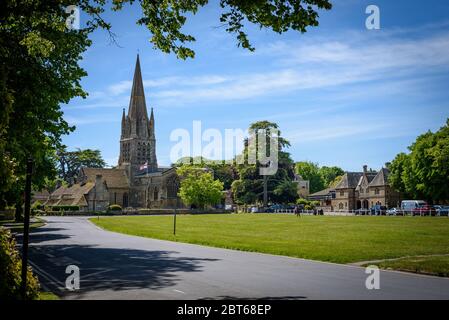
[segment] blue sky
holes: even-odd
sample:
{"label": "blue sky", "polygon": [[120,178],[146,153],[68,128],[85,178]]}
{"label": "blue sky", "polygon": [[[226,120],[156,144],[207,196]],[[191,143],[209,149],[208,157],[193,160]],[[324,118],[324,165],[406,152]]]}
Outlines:
{"label": "blue sky", "polygon": [[[203,129],[214,128],[221,130],[238,128],[245,129],[253,121],[266,120],[278,123],[284,137],[290,140],[292,145],[289,151],[295,161],[308,160],[324,165],[337,165],[346,170],[360,170],[363,164],[376,169],[407,148],[419,134],[443,126],[449,114],[449,1],[420,1],[400,0],[368,1],[346,0],[335,1],[333,10],[320,13],[320,26],[305,33],[290,32],[280,35],[250,26],[246,29],[256,50],[254,54],[237,47],[234,36],[227,34],[223,28],[218,28],[220,11],[217,1],[212,1],[187,23],[185,29],[198,39],[192,46],[196,53],[195,59],[184,61],[152,49],[149,31],[134,22],[141,16],[139,5],[128,6],[119,13],[105,13],[105,18],[112,23],[120,47],[110,43],[106,31],[97,30],[92,36],[94,44],[87,51],[81,64],[89,74],[81,82],[90,96],[86,99],[75,99],[63,108],[66,120],[77,127],[76,131],[62,139],[69,148],[99,148],[107,162],[116,165],[119,151],[120,125],[122,108],[128,108],[130,90],[137,51],[139,50],[148,108],[154,107],[156,124],[157,154],[160,165],[170,165],[170,149],[177,143],[170,140],[170,132],[179,128],[192,131],[192,121],[201,120]],[[370,3],[380,7],[381,30],[366,30],[365,25],[365,9]]]}

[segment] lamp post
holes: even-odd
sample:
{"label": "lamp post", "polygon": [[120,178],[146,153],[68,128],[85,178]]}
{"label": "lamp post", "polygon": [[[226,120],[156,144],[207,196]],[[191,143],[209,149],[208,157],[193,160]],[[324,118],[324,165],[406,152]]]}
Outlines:
{"label": "lamp post", "polygon": [[29,235],[30,213],[31,191],[31,186],[32,170],[33,162],[30,157],[27,161],[26,177],[25,192],[24,220],[23,234],[22,255],[21,285],[21,291],[22,299],[24,300],[26,299],[27,277],[28,253]]}

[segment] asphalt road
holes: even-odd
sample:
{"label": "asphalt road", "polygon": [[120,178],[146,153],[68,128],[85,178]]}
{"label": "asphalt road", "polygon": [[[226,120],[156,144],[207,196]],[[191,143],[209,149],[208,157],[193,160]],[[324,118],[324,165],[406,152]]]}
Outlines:
{"label": "asphalt road", "polygon": [[[380,273],[380,290],[367,290],[365,284],[367,276],[364,268],[354,266],[333,264],[280,256],[245,252],[157,240],[120,234],[102,230],[91,223],[84,217],[48,217],[46,226],[34,230],[30,237],[30,260],[44,287],[56,291],[66,299],[285,299],[449,299],[449,279],[386,271]],[[66,270],[67,265],[77,265],[80,271],[80,289],[75,291],[65,290]]]}

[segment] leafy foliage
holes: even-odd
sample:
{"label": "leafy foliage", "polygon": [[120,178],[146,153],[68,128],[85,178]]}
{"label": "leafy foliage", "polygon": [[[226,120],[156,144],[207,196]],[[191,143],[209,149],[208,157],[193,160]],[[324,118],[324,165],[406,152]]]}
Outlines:
{"label": "leafy foliage", "polygon": [[67,15],[63,6],[71,4],[67,1],[48,1],[40,0],[30,1],[8,0],[2,2],[0,13],[0,86],[0,103],[2,107],[0,118],[0,183],[0,207],[16,203],[16,209],[21,207],[27,157],[33,157],[34,163],[33,186],[37,191],[44,186],[47,178],[55,176],[55,152],[60,144],[61,136],[75,130],[63,118],[63,114],[60,108],[60,103],[68,103],[70,99],[77,96],[85,97],[86,93],[81,88],[80,79],[87,74],[78,64],[82,54],[90,44],[87,30],[67,30],[65,22]]}
{"label": "leafy foliage", "polygon": [[341,168],[335,166],[331,167],[324,166],[320,167],[318,163],[314,163],[309,161],[302,161],[295,164],[296,173],[300,175],[304,180],[309,180],[310,188],[310,193],[314,193],[337,184],[344,172]]}
{"label": "leafy foliage", "polygon": [[[22,264],[20,255],[16,248],[16,243],[9,230],[0,227],[0,300],[18,300],[22,299],[21,292],[21,272]],[[37,277],[32,272],[31,268],[28,266],[27,275],[26,300],[38,299],[39,293],[39,283]]]}
{"label": "leafy foliage", "polygon": [[[227,32],[236,36],[238,46],[254,51],[254,47],[250,43],[247,35],[244,30],[245,23],[255,24],[261,29],[266,28],[280,34],[289,30],[294,30],[302,33],[306,32],[308,26],[318,26],[318,9],[328,10],[332,8],[330,0],[220,0],[220,6],[223,10],[220,19],[221,27],[224,27]],[[200,8],[208,4],[208,0],[163,0],[159,1],[141,1],[143,16],[136,23],[146,26],[152,34],[151,41],[156,48],[166,53],[174,52],[180,59],[193,58],[195,54],[193,50],[185,46],[186,43],[194,42],[195,38],[191,35],[186,34],[181,31],[187,20],[187,16],[196,14]],[[120,10],[124,3],[133,3],[133,0],[113,0],[114,10]]]}
{"label": "leafy foliage", "polygon": [[79,171],[80,167],[97,168],[103,168],[106,164],[101,155],[100,150],[85,149],[85,150],[78,149],[75,151],[68,151],[67,152],[65,148],[61,148],[57,154],[58,165],[57,169],[59,178],[69,183],[71,180],[75,180]]}
{"label": "leafy foliage", "polygon": [[203,157],[185,157],[178,160],[174,165],[175,167],[186,166],[190,166],[194,168],[205,168],[211,170],[214,178],[219,180],[223,183],[223,187],[225,190],[229,190],[233,181],[237,178],[237,174],[236,169],[234,165],[224,160],[210,160]]}
{"label": "leafy foliage", "polygon": [[208,205],[214,205],[219,203],[223,197],[222,190],[223,192],[223,183],[218,180],[214,180],[211,173],[201,168],[186,166],[177,167],[177,173],[181,178],[181,182],[179,192],[178,194],[184,203],[203,209]]}
{"label": "leafy foliage", "polygon": [[446,125],[442,127],[435,133],[429,131],[417,137],[416,141],[409,148],[409,154],[399,153],[389,166],[390,172],[389,181],[396,190],[402,192],[408,196],[415,198],[421,198],[435,202],[449,200],[449,119],[447,118]]}
{"label": "leafy foliage", "polygon": [[[261,165],[258,160],[255,164],[249,164],[247,160],[249,152],[254,152],[254,150],[249,150],[250,146],[257,148],[259,147],[258,143],[250,144],[246,140],[244,149],[237,162],[242,164],[237,165],[237,170],[239,178],[232,183],[232,188],[234,199],[237,203],[244,204],[251,204],[263,201],[263,177],[259,173],[259,169]],[[288,152],[282,150],[290,145],[288,141],[282,137],[279,131],[278,144],[278,170],[274,175],[268,176],[267,185],[268,201],[275,203],[285,203],[294,202],[297,197],[297,185],[292,182],[294,175],[293,167],[294,163]],[[253,135],[248,138],[254,140],[259,130],[266,130],[267,146],[270,146],[270,130],[278,129],[278,124],[267,121],[259,121],[250,125],[250,130],[253,130]],[[246,161],[241,161],[242,157]],[[292,191],[295,186],[295,192]]]}

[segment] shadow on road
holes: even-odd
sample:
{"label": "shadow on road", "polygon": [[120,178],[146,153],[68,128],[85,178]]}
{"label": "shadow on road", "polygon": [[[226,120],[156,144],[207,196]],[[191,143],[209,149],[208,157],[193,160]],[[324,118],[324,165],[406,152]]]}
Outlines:
{"label": "shadow on road", "polygon": [[41,282],[48,287],[55,287],[55,282],[60,287],[64,287],[66,277],[65,270],[68,265],[73,264],[80,268],[80,290],[77,294],[82,294],[90,291],[143,289],[141,288],[158,289],[175,285],[178,279],[177,272],[200,272],[204,261],[214,261],[218,259],[203,259],[178,256],[175,251],[151,251],[128,249],[102,248],[82,245],[45,245],[40,249],[31,250],[29,259],[53,279],[43,274],[38,274]]}

